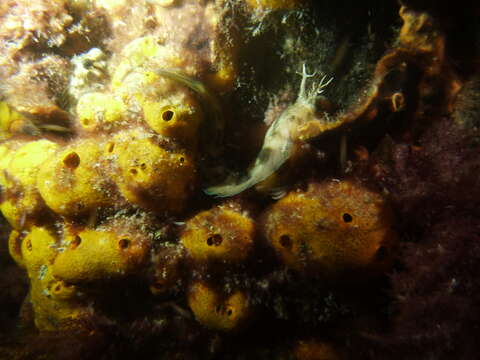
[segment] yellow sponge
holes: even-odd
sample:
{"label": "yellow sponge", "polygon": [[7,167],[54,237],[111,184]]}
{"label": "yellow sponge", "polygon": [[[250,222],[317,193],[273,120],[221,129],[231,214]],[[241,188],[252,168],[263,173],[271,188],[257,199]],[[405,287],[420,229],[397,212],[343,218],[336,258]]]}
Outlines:
{"label": "yellow sponge", "polygon": [[9,138],[13,133],[17,132],[21,132],[26,129],[33,126],[27,118],[18,112],[13,109],[4,101],[0,101],[0,141]]}
{"label": "yellow sponge", "polygon": [[145,100],[142,105],[144,117],[147,123],[157,134],[180,141],[191,149],[195,148],[198,136],[196,136],[201,119],[201,114],[199,106],[193,106],[187,103],[173,103],[168,100],[157,101]]}
{"label": "yellow sponge", "polygon": [[64,328],[72,327],[72,323],[78,322],[78,318],[88,318],[89,312],[87,306],[81,303],[81,294],[74,285],[67,284],[54,278],[52,271],[51,266],[45,266],[36,276],[30,277],[31,285],[29,296],[34,312],[34,321],[37,328],[41,331],[57,331]]}
{"label": "yellow sponge", "polygon": [[189,155],[185,153],[169,151],[154,143],[154,139],[137,132],[129,132],[118,135],[110,145],[115,147],[111,152],[117,160],[117,172],[114,179],[121,193],[129,202],[151,210],[176,212],[182,210],[186,200],[190,193],[195,177],[195,167]]}
{"label": "yellow sponge", "polygon": [[135,272],[142,268],[148,259],[148,255],[150,248],[150,241],[140,230],[127,232],[119,231],[119,226],[112,226],[101,229],[86,229],[76,233],[68,233],[64,240],[65,248],[56,258],[52,268],[54,276],[69,283],[77,283],[121,277]]}
{"label": "yellow sponge", "polygon": [[112,95],[96,92],[84,94],[79,100],[76,109],[80,126],[87,131],[92,131],[100,129],[110,129],[120,124],[126,115],[126,107],[123,102]]}
{"label": "yellow sponge", "polygon": [[229,331],[236,330],[243,325],[250,315],[250,309],[248,297],[244,291],[238,290],[228,296],[224,296],[214,288],[203,282],[197,282],[192,285],[188,294],[188,303],[194,314],[196,319],[205,326],[211,329],[223,331]]}
{"label": "yellow sponge", "polygon": [[320,184],[312,183],[306,192],[292,191],[266,211],[264,227],[266,238],[287,266],[297,270],[312,270],[319,276],[330,278],[348,271],[357,270],[382,271],[390,262],[392,253],[391,248],[396,235],[391,228],[393,220],[392,211],[382,196],[353,181],[326,181]]}
{"label": "yellow sponge", "polygon": [[11,225],[17,229],[31,226],[33,216],[38,214],[45,206],[40,196],[36,187],[37,174],[41,165],[54,154],[59,145],[47,140],[37,140],[25,144],[11,153],[9,162],[3,171],[3,180],[0,180],[0,184],[4,187],[5,195],[3,200],[0,205],[0,209],[2,213]]}
{"label": "yellow sponge", "polygon": [[31,230],[28,233],[23,239],[21,246],[21,255],[22,253],[24,263],[30,278],[39,277],[43,277],[42,273],[46,267],[51,265],[57,254],[57,240],[50,230],[43,227],[32,226]]}
{"label": "yellow sponge", "polygon": [[72,216],[87,213],[98,207],[109,204],[112,200],[112,195],[102,164],[103,147],[94,140],[84,140],[68,146],[59,152],[41,167],[37,179],[38,190],[45,202],[52,210],[61,215]]}
{"label": "yellow sponge", "polygon": [[181,241],[193,259],[198,260],[219,260],[231,263],[237,263],[246,259],[252,249],[255,232],[255,226],[253,220],[242,214],[226,207],[219,207],[199,213],[187,222],[185,230],[181,237]]}

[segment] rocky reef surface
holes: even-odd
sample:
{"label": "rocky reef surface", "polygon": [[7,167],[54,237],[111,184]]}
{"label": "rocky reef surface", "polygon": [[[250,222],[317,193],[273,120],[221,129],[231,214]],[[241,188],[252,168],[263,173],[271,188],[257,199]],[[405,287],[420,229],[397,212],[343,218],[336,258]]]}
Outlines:
{"label": "rocky reef surface", "polygon": [[436,1],[256,0],[4,0],[0,4],[0,359],[259,359],[336,360],[359,359],[475,359],[479,350],[480,298],[480,156],[480,6],[473,1],[459,1],[452,7]]}

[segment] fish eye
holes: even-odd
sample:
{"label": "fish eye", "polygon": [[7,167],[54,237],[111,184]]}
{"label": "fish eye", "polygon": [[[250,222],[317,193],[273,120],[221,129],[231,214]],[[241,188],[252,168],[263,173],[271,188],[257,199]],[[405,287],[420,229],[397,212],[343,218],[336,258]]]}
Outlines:
{"label": "fish eye", "polygon": [[87,69],[91,68],[93,65],[94,64],[92,60],[88,59],[85,59],[83,63],[84,67]]}

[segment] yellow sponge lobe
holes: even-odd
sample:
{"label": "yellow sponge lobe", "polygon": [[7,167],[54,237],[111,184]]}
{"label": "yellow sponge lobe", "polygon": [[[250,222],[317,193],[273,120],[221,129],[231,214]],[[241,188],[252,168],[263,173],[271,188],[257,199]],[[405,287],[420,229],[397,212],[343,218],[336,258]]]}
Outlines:
{"label": "yellow sponge lobe", "polygon": [[58,152],[47,162],[40,168],[37,179],[37,185],[40,193],[45,202],[52,210],[61,215],[70,216],[86,213],[100,206],[108,204],[111,200],[110,188],[107,182],[102,164],[103,149],[100,144],[92,140],[85,140],[69,146]]}
{"label": "yellow sponge lobe", "polygon": [[205,283],[201,282],[196,282],[191,287],[188,296],[188,303],[194,314],[196,319],[205,326],[211,329],[223,331],[228,331],[237,330],[247,319],[250,313],[250,308],[247,294],[243,291],[238,290],[227,296],[222,295],[219,291]]}
{"label": "yellow sponge lobe", "polygon": [[130,202],[145,208],[160,211],[168,210],[174,212],[183,209],[185,201],[190,193],[191,187],[195,178],[195,168],[192,160],[188,154],[182,152],[170,151],[154,143],[154,139],[136,134],[128,134],[119,135],[113,143],[114,149],[112,153],[117,159],[118,170],[114,178],[121,194]]}
{"label": "yellow sponge lobe", "polygon": [[75,234],[73,233],[66,236],[65,243],[66,247],[64,251],[58,254],[53,265],[53,274],[59,279],[72,283],[78,283],[113,278],[117,278],[139,270],[147,259],[148,250],[150,249],[150,244],[145,238],[140,237],[138,233],[119,233],[114,229],[110,230],[106,229],[86,229]]}
{"label": "yellow sponge lobe", "polygon": [[187,222],[185,230],[181,236],[181,240],[191,257],[196,260],[219,260],[231,263],[237,263],[246,259],[253,247],[253,240],[255,233],[254,221],[248,217],[236,211],[223,207],[219,207],[202,212],[198,214]]}
{"label": "yellow sponge lobe", "polygon": [[393,220],[392,211],[382,196],[355,182],[347,181],[328,181],[318,184],[311,184],[306,192],[293,191],[273,205],[265,214],[265,232],[267,239],[287,266],[297,270],[315,270],[315,273],[326,278],[332,278],[347,271],[358,270],[382,271],[391,259],[391,245],[396,237],[391,228]]}
{"label": "yellow sponge lobe", "polygon": [[87,93],[80,98],[76,109],[80,126],[87,131],[92,131],[102,129],[100,128],[109,129],[120,124],[126,115],[126,107],[123,102],[112,95],[96,92],[91,93]]}
{"label": "yellow sponge lobe", "polygon": [[37,174],[41,165],[57,150],[58,145],[48,140],[37,140],[25,144],[11,153],[9,161],[3,172],[3,178],[0,183],[4,187],[5,195],[0,205],[0,209],[3,215],[14,228],[19,229],[30,226],[32,222],[32,217],[44,209],[44,203],[36,187]]}

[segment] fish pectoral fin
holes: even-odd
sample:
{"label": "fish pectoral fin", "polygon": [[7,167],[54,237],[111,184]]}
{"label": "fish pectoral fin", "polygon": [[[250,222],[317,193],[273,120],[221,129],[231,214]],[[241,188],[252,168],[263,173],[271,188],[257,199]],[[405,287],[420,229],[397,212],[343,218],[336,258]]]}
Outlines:
{"label": "fish pectoral fin", "polygon": [[287,193],[287,187],[285,186],[279,186],[269,190],[269,194],[272,199],[274,200],[278,200],[284,197]]}

